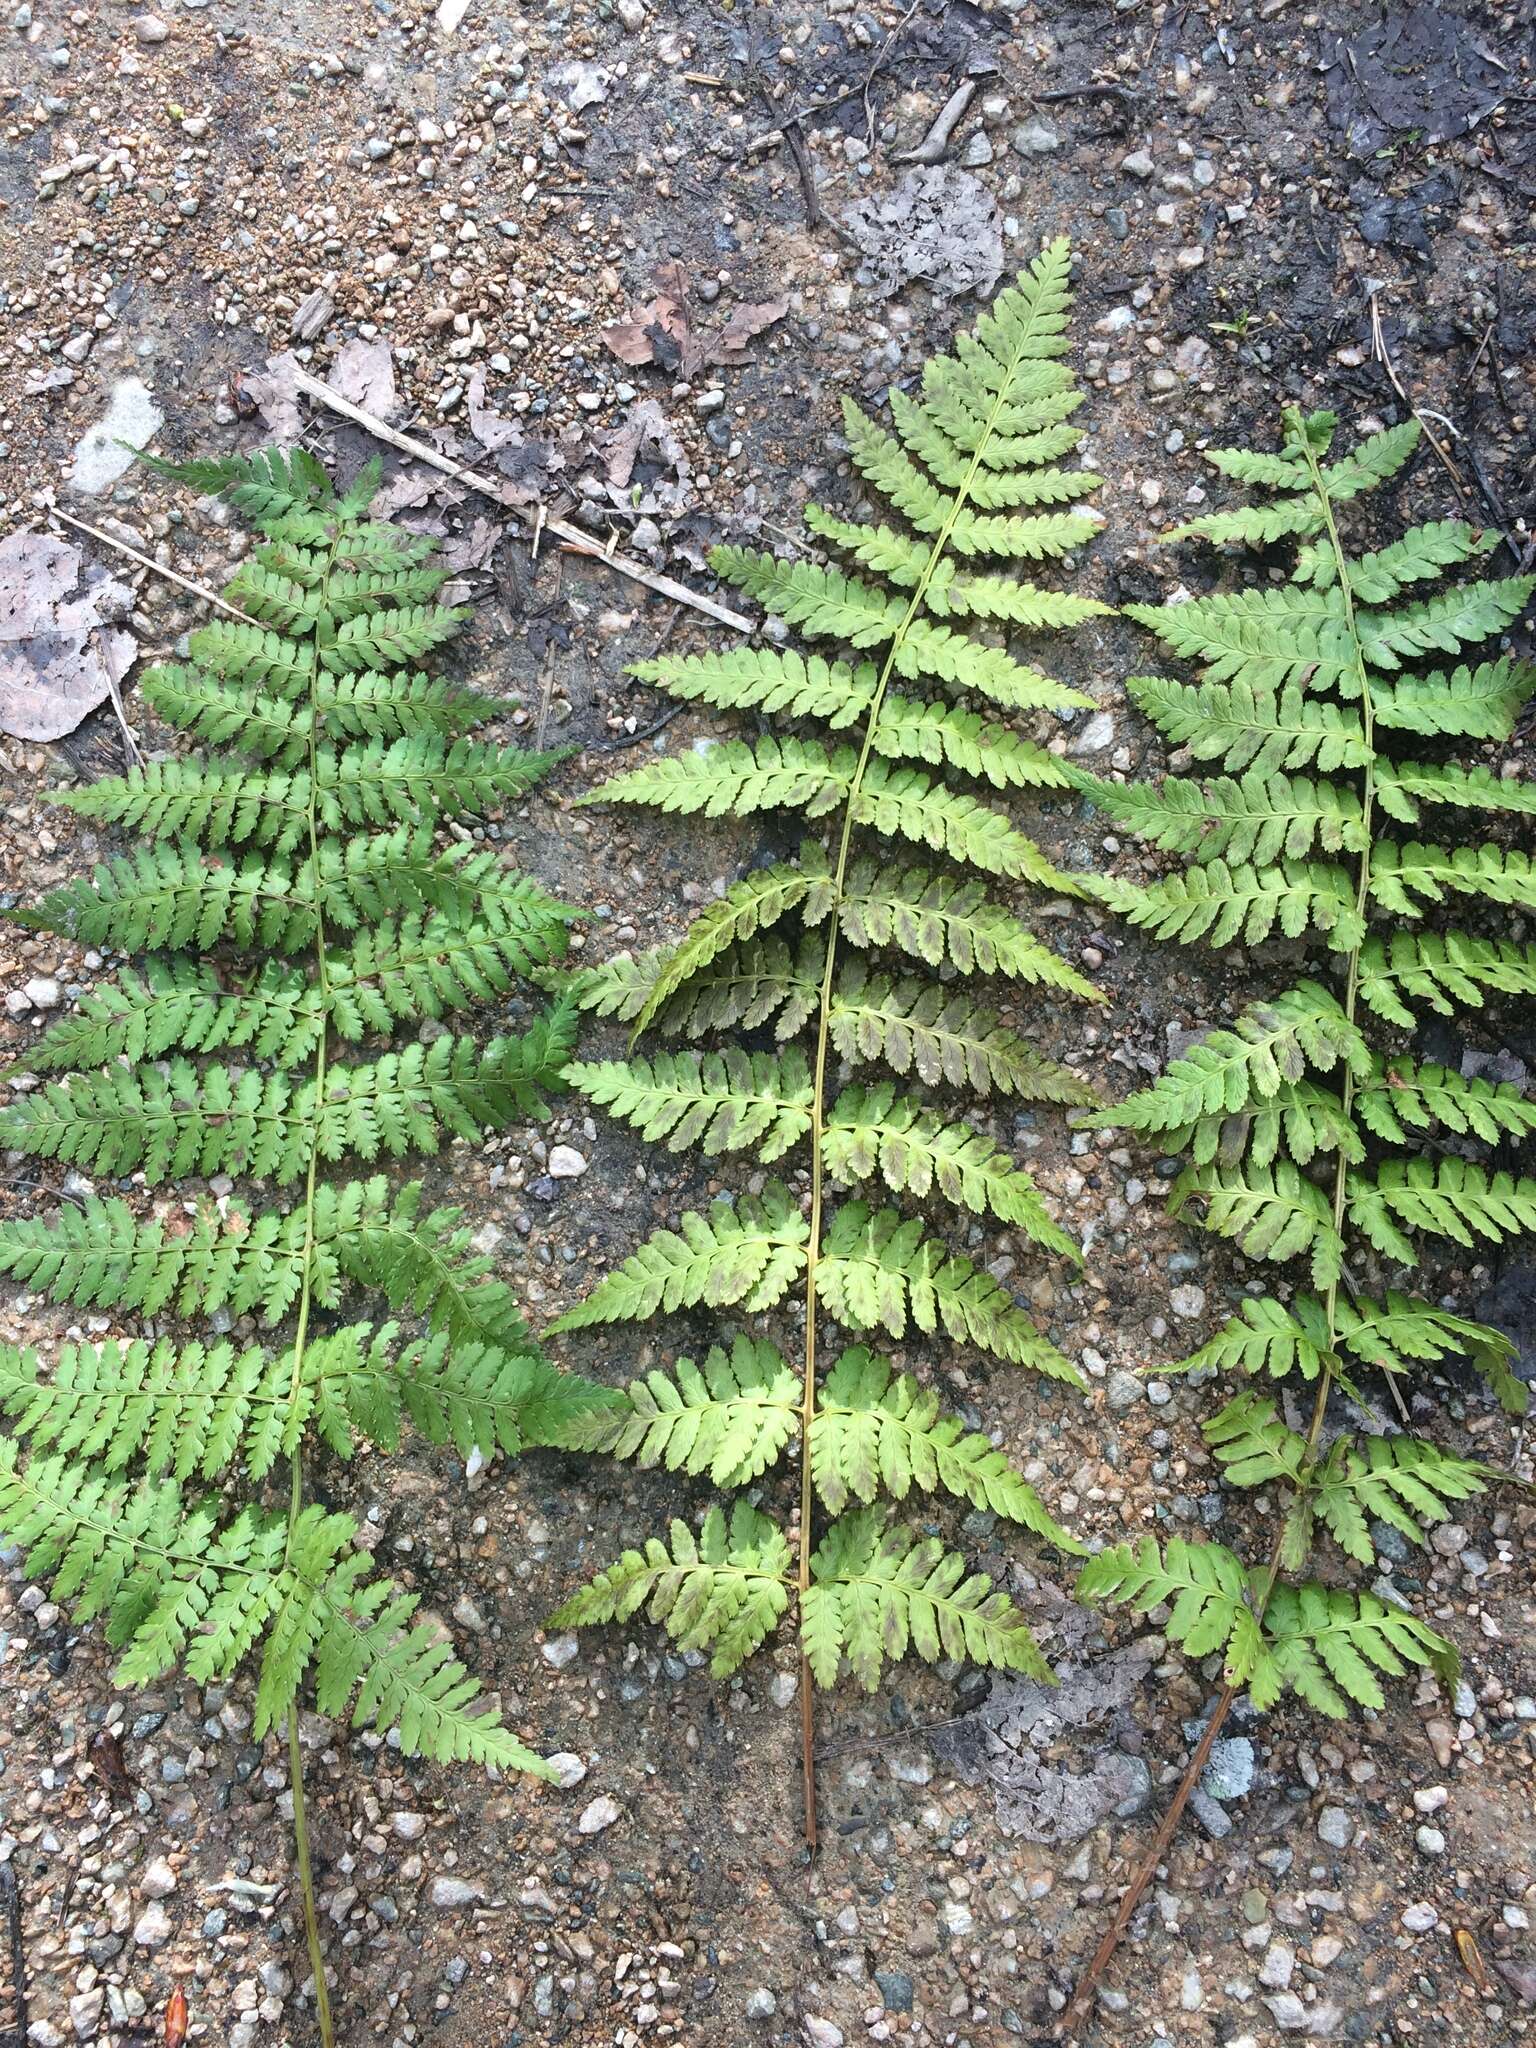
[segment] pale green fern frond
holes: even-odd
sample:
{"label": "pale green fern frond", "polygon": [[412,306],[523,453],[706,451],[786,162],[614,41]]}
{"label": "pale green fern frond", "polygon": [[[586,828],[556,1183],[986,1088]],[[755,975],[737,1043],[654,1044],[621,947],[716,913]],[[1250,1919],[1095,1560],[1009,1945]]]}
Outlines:
{"label": "pale green fern frond", "polygon": [[[575,1005],[561,1000],[519,1035],[470,1036],[469,1012],[492,1003],[505,1015],[517,980],[560,959],[570,912],[475,841],[465,820],[513,810],[556,759],[466,736],[510,708],[416,666],[459,629],[428,542],[366,519],[381,473],[376,461],[339,497],[315,458],[298,449],[152,469],[229,499],[260,531],[229,586],[230,616],[190,634],[186,659],[145,678],[143,709],[204,754],[159,752],[124,774],[50,794],[99,828],[144,839],[11,916],[83,949],[96,980],[20,1058],[39,1085],[18,1085],[0,1115],[0,1141],[19,1155],[67,1162],[119,1184],[73,1209],[0,1223],[0,1269],[55,1302],[90,1309],[97,1328],[145,1321],[100,1343],[0,1352],[0,1532],[80,1623],[103,1617],[122,1684],[230,1682],[253,1669],[255,1737],[288,1726],[308,1704],[428,1758],[549,1775],[485,1702],[416,1596],[374,1577],[352,1519],[305,1503],[308,1460],[396,1450],[407,1429],[468,1459],[558,1439],[610,1394],[552,1369],[533,1345],[513,1290],[475,1250],[457,1211],[427,1209],[419,1182],[330,1181],[327,1162],[439,1151],[542,1116],[574,1049]],[[234,1197],[155,1200],[146,1190],[217,1174],[292,1188],[290,1202],[265,1203],[258,1185]],[[307,1917],[315,1924],[299,1782],[292,1787]],[[264,1324],[271,1341],[215,1337],[238,1317]],[[322,2035],[330,2039],[323,1970],[312,1946]],[[392,1314],[360,1321],[357,1297],[372,1295]]]}
{"label": "pale green fern frond", "polygon": [[[1071,778],[1040,719],[1091,701],[1050,674],[1038,636],[1079,626],[1108,608],[1015,576],[1020,562],[1058,562],[1096,535],[1101,521],[1082,507],[1100,479],[1071,464],[1080,395],[1067,362],[1068,249],[1053,243],[923,377],[921,390],[889,394],[889,425],[849,401],[842,419],[854,486],[880,502],[806,511],[808,549],[716,548],[712,568],[768,614],[770,647],[660,655],[634,672],[688,705],[757,715],[755,732],[684,743],[596,788],[589,799],[723,821],[794,811],[808,834],[795,859],[765,855],[700,910],[678,942],[580,968],[569,983],[577,1006],[621,1024],[704,1043],[696,1050],[579,1062],[568,1079],[659,1146],[773,1164],[805,1152],[810,1200],[762,1182],[654,1234],[553,1325],[562,1332],[712,1307],[765,1318],[799,1295],[792,1368],[761,1333],[631,1383],[624,1407],[583,1421],[583,1442],[732,1489],[764,1482],[793,1442],[803,1498],[794,1549],[747,1595],[761,1536],[713,1517],[700,1544],[683,1528],[630,1554],[560,1612],[561,1623],[621,1619],[640,1608],[729,1672],[795,1598],[811,1675],[830,1684],[845,1656],[865,1683],[906,1648],[1043,1673],[1038,1651],[1007,1603],[935,1541],[881,1528],[877,1497],[947,1493],[1069,1545],[999,1449],[939,1415],[932,1398],[861,1350],[823,1377],[819,1336],[830,1317],[848,1329],[942,1336],[1080,1387],[1080,1376],[1007,1285],[931,1233],[920,1215],[840,1195],[876,1183],[914,1210],[934,1194],[1075,1263],[1079,1253],[1005,1140],[929,1090],[1071,1105],[1098,1100],[1080,1073],[1036,1044],[1019,1004],[993,1008],[967,982],[983,974],[1056,998],[1102,1001],[1097,989],[979,876],[1061,896],[1075,891],[1006,797],[1067,791]],[[839,1067],[884,1067],[904,1084],[845,1085]],[[818,1540],[820,1517],[862,1507]]]}
{"label": "pale green fern frond", "polygon": [[[1069,772],[1092,804],[1191,866],[1149,885],[1123,876],[1081,878],[1088,892],[1159,936],[1255,947],[1283,935],[1290,987],[1182,1054],[1155,1083],[1089,1122],[1145,1132],[1193,1159],[1173,1185],[1171,1207],[1259,1261],[1307,1260],[1310,1288],[1250,1298],[1179,1368],[1294,1381],[1307,1390],[1296,1414],[1251,1384],[1204,1424],[1225,1483],[1266,1488],[1278,1500],[1263,1560],[1250,1568],[1214,1543],[1124,1546],[1087,1564],[1078,1585],[1085,1597],[1173,1610],[1164,1632],[1193,1657],[1222,1651],[1226,1678],[1211,1736],[1242,1685],[1260,1710],[1291,1692],[1329,1718],[1385,1706],[1383,1679],[1426,1669],[1454,1684],[1455,1650],[1411,1611],[1302,1577],[1323,1534],[1358,1568],[1374,1569],[1381,1526],[1417,1542],[1496,1478],[1492,1468],[1413,1436],[1383,1436],[1368,1373],[1396,1378],[1465,1359],[1510,1415],[1529,1406],[1508,1335],[1393,1287],[1393,1269],[1536,1235],[1536,1184],[1508,1156],[1536,1130],[1536,1107],[1521,1085],[1434,1060],[1402,1041],[1427,1011],[1442,1017],[1536,990],[1536,952],[1519,926],[1536,910],[1536,868],[1517,831],[1536,799],[1493,761],[1436,757],[1448,743],[1507,740],[1536,689],[1536,665],[1513,655],[1472,651],[1514,625],[1536,588],[1531,576],[1457,581],[1453,571],[1494,551],[1496,535],[1436,519],[1365,550],[1350,545],[1344,512],[1410,461],[1422,431],[1411,417],[1332,460],[1333,415],[1288,413],[1281,452],[1215,451],[1220,473],[1280,497],[1199,517],[1180,531],[1220,545],[1296,544],[1290,577],[1130,612],[1168,647],[1201,665],[1196,680],[1138,679],[1131,694],[1167,739],[1225,775],[1180,772],[1157,787],[1123,785]],[[1341,1401],[1363,1411],[1365,1430],[1328,1435]],[[1294,983],[1297,951],[1319,978]],[[1445,841],[1415,835],[1427,812]],[[1481,813],[1482,837],[1452,836]]]}

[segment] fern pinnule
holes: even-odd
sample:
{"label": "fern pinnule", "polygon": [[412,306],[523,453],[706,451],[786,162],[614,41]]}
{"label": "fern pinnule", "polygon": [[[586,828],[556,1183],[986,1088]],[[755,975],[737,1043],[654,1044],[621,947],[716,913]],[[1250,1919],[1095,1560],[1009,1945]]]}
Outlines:
{"label": "fern pinnule", "polygon": [[[126,958],[22,1062],[35,1079],[0,1110],[0,1145],[148,1190],[218,1174],[296,1192],[265,1205],[248,1193],[145,1211],[141,1199],[84,1191],[78,1209],[0,1223],[0,1270],[57,1302],[154,1320],[153,1334],[37,1351],[0,1349],[0,1528],[82,1619],[104,1614],[123,1684],[145,1684],[179,1667],[202,1683],[257,1665],[256,1733],[287,1723],[309,1946],[324,2042],[333,2041],[308,1863],[295,1719],[306,1687],[321,1711],[394,1733],[405,1753],[547,1774],[417,1612],[417,1597],[374,1575],[353,1517],[304,1505],[305,1452],[317,1444],[346,1459],[360,1441],[393,1451],[407,1426],[467,1457],[562,1437],[606,1391],[554,1373],[455,1210],[424,1210],[420,1182],[326,1178],[331,1161],[399,1159],[544,1115],[574,1046],[575,1007],[563,998],[519,1033],[482,1040],[434,1021],[494,1001],[563,954],[566,909],[483,847],[438,838],[439,821],[495,810],[521,796],[555,759],[466,738],[501,706],[413,666],[457,631],[461,614],[434,604],[444,576],[421,541],[366,519],[378,465],[339,498],[314,458],[300,451],[155,468],[228,497],[266,537],[235,573],[229,598],[245,615],[192,634],[189,663],[151,672],[144,697],[161,719],[216,755],[178,755],[55,795],[72,811],[150,842],[53,891],[17,921]],[[228,1342],[166,1335],[165,1317],[251,1323]],[[376,1320],[355,1320],[358,1297],[378,1297]]]}
{"label": "fern pinnule", "polygon": [[[1454,1647],[1416,1615],[1308,1577],[1320,1547],[1357,1567],[1374,1563],[1373,1522],[1415,1542],[1496,1475],[1407,1430],[1383,1434],[1357,1378],[1364,1368],[1405,1378],[1443,1360],[1466,1359],[1513,1415],[1528,1405],[1508,1338],[1395,1283],[1446,1244],[1471,1250],[1536,1232],[1536,1179],[1519,1173],[1513,1148],[1536,1127],[1536,1106],[1518,1085],[1418,1057],[1403,1040],[1423,1014],[1482,1009],[1494,994],[1536,994],[1536,950],[1517,928],[1536,908],[1536,870],[1527,852],[1498,838],[1452,844],[1457,819],[1481,811],[1490,823],[1533,808],[1528,785],[1503,780],[1493,764],[1436,759],[1437,744],[1506,738],[1536,686],[1536,664],[1504,656],[1422,674],[1404,664],[1458,657],[1514,622],[1536,589],[1531,575],[1443,583],[1448,572],[1490,553],[1497,539],[1454,520],[1434,520],[1369,553],[1353,552],[1341,535],[1345,507],[1403,468],[1420,438],[1412,418],[1330,462],[1333,416],[1288,413],[1279,455],[1219,450],[1210,458],[1225,475],[1286,494],[1265,504],[1197,517],[1179,534],[1217,543],[1294,544],[1290,581],[1131,610],[1170,649],[1203,665],[1199,682],[1141,679],[1131,694],[1168,739],[1227,772],[1134,786],[1072,773],[1097,808],[1190,864],[1155,883],[1080,876],[1088,892],[1159,936],[1220,946],[1285,933],[1314,975],[1266,996],[1177,1058],[1154,1084],[1087,1122],[1134,1130],[1193,1156],[1172,1190],[1172,1212],[1234,1243],[1256,1263],[1307,1262],[1303,1280],[1250,1297],[1183,1367],[1307,1385],[1307,1424],[1291,1429],[1272,1396],[1250,1383],[1204,1425],[1227,1486],[1274,1488],[1284,1507],[1266,1561],[1250,1567],[1216,1542],[1118,1545],[1084,1567],[1079,1591],[1106,1603],[1173,1604],[1167,1633],[1193,1657],[1221,1653],[1226,1672],[1212,1733],[1242,1686],[1260,1708],[1291,1692],[1330,1718],[1383,1705],[1381,1678],[1424,1667],[1454,1677]],[[1078,1994],[1090,1991],[1146,1880],[1142,1871]],[[1328,1439],[1334,1390],[1369,1419]],[[1161,1836],[1174,1822],[1196,1774],[1191,1766]]]}
{"label": "fern pinnule", "polygon": [[1039,1050],[1008,1009],[990,1009],[965,984],[983,974],[1073,1000],[1101,1001],[1095,988],[1015,913],[1007,884],[1068,896],[1076,886],[995,800],[995,792],[1066,790],[1069,772],[1033,728],[1038,712],[1067,713],[1089,701],[1030,661],[1015,635],[1073,628],[1107,608],[1018,579],[1014,563],[1058,560],[1096,534],[1090,470],[1055,465],[1080,443],[1066,347],[1069,253],[1054,242],[948,356],[926,366],[921,394],[892,391],[889,427],[845,403],[844,426],[854,471],[891,510],[880,522],[809,507],[805,523],[825,558],[719,548],[712,564],[778,622],[776,645],[653,659],[635,672],[685,701],[760,715],[772,728],[653,761],[608,781],[585,799],[712,819],[789,812],[807,835],[797,857],[755,866],[698,914],[679,945],[582,969],[571,981],[577,1003],[634,1029],[707,1046],[575,1064],[567,1078],[654,1143],[720,1158],[745,1152],[783,1177],[657,1231],[555,1326],[566,1331],[701,1308],[757,1319],[798,1297],[806,1320],[797,1369],[754,1332],[632,1383],[625,1408],[593,1417],[587,1443],[737,1490],[798,1459],[800,1513],[791,1542],[756,1504],[628,1554],[559,1611],[560,1625],[624,1618],[642,1611],[729,1672],[795,1607],[800,1643],[807,1839],[816,1836],[809,1686],[831,1684],[844,1664],[871,1687],[888,1656],[959,1657],[1043,1674],[1044,1664],[1018,1611],[941,1543],[887,1518],[889,1503],[922,1488],[986,1506],[1061,1548],[1073,1546],[1002,1452],[940,1412],[936,1395],[857,1345],[823,1376],[817,1352],[828,1319],[852,1333],[949,1338],[1073,1387],[1081,1379],[1003,1283],[945,1244],[916,1211],[941,1202],[1005,1226],[1052,1256],[1076,1261],[1077,1247],[1008,1145],[928,1091],[1069,1105],[1096,1099],[1079,1074]]}

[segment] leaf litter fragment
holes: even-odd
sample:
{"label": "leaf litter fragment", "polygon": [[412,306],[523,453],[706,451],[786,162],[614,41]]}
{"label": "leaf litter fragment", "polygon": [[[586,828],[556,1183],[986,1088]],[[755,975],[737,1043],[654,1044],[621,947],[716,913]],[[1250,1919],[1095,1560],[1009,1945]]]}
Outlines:
{"label": "leaf litter fragment", "polygon": [[788,299],[738,305],[720,327],[696,328],[689,313],[687,275],[682,263],[672,262],[660,266],[655,274],[656,296],[630,309],[624,318],[601,329],[603,342],[617,358],[634,367],[655,364],[687,381],[708,365],[736,365],[749,361],[748,344],[787,313]]}
{"label": "leaf litter fragment", "polygon": [[132,610],[133,590],[97,568],[84,568],[81,551],[53,534],[19,531],[0,539],[0,731],[25,740],[48,742],[72,733],[89,713],[110,697],[126,675],[137,651],[134,637],[117,625]]}

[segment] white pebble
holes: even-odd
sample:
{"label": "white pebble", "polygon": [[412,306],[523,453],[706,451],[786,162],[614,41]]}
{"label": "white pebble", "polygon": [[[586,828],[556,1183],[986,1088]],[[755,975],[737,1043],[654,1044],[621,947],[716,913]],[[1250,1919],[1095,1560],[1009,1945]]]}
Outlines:
{"label": "white pebble", "polygon": [[583,1154],[568,1145],[556,1145],[549,1151],[548,1170],[551,1176],[557,1179],[578,1177],[586,1172],[588,1163]]}
{"label": "white pebble", "polygon": [[580,1816],[577,1824],[578,1832],[583,1835],[596,1835],[616,1823],[621,1817],[621,1808],[610,1795],[600,1795],[589,1803]]}

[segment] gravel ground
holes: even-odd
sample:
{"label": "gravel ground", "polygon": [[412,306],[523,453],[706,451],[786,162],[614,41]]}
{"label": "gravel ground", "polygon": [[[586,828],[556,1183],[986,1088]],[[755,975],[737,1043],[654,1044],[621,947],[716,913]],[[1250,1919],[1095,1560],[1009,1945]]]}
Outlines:
{"label": "gravel ground", "polygon": [[[390,344],[401,424],[550,497],[654,566],[697,581],[711,540],[787,537],[807,496],[848,497],[833,433],[841,391],[881,392],[973,316],[965,268],[1070,232],[1081,254],[1078,336],[1107,529],[1080,583],[1113,602],[1159,596],[1212,567],[1156,550],[1152,536],[1201,490],[1200,440],[1268,439],[1279,402],[1332,403],[1355,430],[1398,416],[1391,375],[1441,419],[1471,508],[1524,545],[1532,498],[1530,9],[1393,16],[1404,46],[1324,61],[1380,11],[1122,6],[560,4],[534,9],[379,0],[62,5],[30,0],[0,30],[0,500],[23,520],[50,496],[201,581],[218,582],[238,544],[210,509],[112,467],[103,438],[158,412],[169,452],[252,444],[283,395],[240,379],[286,349],[321,377],[357,342]],[[536,1626],[582,1576],[673,1509],[675,1483],[542,1454],[477,1473],[421,1450],[316,1479],[371,1521],[381,1559],[444,1613],[520,1730],[566,1760],[560,1788],[485,1787],[307,1722],[317,1870],[346,2043],[989,2043],[1046,2039],[1216,1690],[1144,1630],[1099,1631],[977,1520],[966,1534],[1030,1607],[1065,1675],[1062,1695],[904,1669],[873,1704],[844,1691],[822,1712],[824,1852],[805,1868],[796,1812],[794,1662],[781,1651],[724,1688],[641,1632],[548,1638]],[[1460,1644],[1467,1680],[1453,1704],[1425,1686],[1342,1728],[1288,1709],[1232,1729],[1081,2041],[1510,2043],[1529,2037],[1536,1990],[1536,1718],[1529,1497],[1512,1491],[1470,1506],[1424,1555],[1381,1537],[1379,1568]],[[16,1882],[34,2043],[154,2041],[172,1987],[185,1987],[195,2039],[245,2048],[313,2040],[288,1841],[286,1756],[252,1741],[245,1689],[113,1694],[107,1653],[13,1569],[0,1611],[0,1853]],[[988,1231],[972,1234],[1097,1384],[1087,1405],[1003,1374],[945,1373],[1082,1533],[1242,1524],[1198,1444],[1199,1390],[1129,1376],[1204,1339],[1245,1276],[1160,1214],[1159,1162],[1039,1115],[1010,1133],[1090,1256],[1078,1282]],[[622,669],[659,645],[704,646],[696,620],[607,571],[480,530],[487,507],[453,486],[413,513],[446,533],[477,605],[464,672],[526,702],[518,722],[581,748],[502,834],[555,889],[588,906],[592,954],[665,938],[766,843],[754,832],[685,833],[569,807],[663,708]],[[441,1166],[542,1319],[714,1183],[570,1109]],[[1048,1012],[1040,1035],[1125,1087],[1262,985],[1253,961],[1157,956],[1074,909],[1066,930],[1115,1000],[1104,1023]],[[116,725],[100,714],[52,749],[1,741],[5,900],[76,873],[97,842],[41,801],[49,782],[119,765]],[[742,306],[789,301],[735,363],[625,365],[597,337],[679,263],[700,338]],[[1117,689],[1148,646],[1107,620],[1065,656],[1101,704],[1070,742],[1095,767],[1156,767],[1157,750]],[[100,964],[55,941],[0,934],[1,1044],[17,1055]],[[973,81],[919,222],[900,219],[872,256],[843,215],[897,191],[945,102]],[[1444,1273],[1455,1299],[1503,1318],[1536,1370],[1530,1265]],[[1507,1466],[1523,1448],[1473,1387],[1437,1389],[1452,1438]],[[131,624],[153,654],[200,616],[182,592],[144,579]],[[1064,860],[1106,862],[1102,828],[1060,802],[1036,822]],[[0,1340],[45,1341],[69,1320],[2,1289]],[[1452,484],[1426,451],[1395,510],[1453,511]],[[617,1378],[646,1357],[593,1337],[567,1360]],[[1534,1020],[1505,1013],[1485,1049],[1536,1062]],[[309,438],[350,472],[368,444],[321,416]],[[26,1211],[58,1190],[11,1177],[0,1199]],[[586,1171],[550,1177],[552,1146],[574,1146]],[[659,743],[682,747],[707,727],[685,712]]]}

